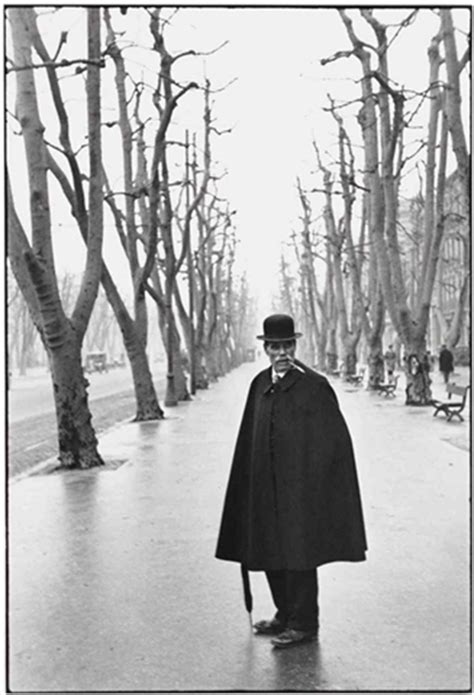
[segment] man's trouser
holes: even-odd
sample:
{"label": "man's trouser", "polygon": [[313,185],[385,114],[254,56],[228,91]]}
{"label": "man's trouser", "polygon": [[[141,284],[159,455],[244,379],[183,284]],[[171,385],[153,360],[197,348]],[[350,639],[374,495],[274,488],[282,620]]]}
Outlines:
{"label": "man's trouser", "polygon": [[287,570],[265,571],[277,612],[275,617],[288,628],[306,631],[314,631],[318,629],[318,619],[319,615],[318,604],[318,583],[316,569],[303,571]]}

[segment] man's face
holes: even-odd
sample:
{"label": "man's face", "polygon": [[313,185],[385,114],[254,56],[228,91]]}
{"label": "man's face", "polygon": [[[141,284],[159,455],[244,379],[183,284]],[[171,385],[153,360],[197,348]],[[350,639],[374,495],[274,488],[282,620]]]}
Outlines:
{"label": "man's face", "polygon": [[265,352],[269,357],[271,364],[275,371],[279,373],[287,371],[291,365],[290,361],[294,359],[296,348],[296,340],[286,340],[288,341],[274,342],[270,342],[265,345]]}

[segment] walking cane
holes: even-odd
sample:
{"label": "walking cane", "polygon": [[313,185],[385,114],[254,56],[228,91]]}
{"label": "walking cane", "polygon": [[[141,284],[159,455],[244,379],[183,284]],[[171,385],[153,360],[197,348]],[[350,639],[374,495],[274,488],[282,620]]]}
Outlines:
{"label": "walking cane", "polygon": [[245,565],[241,564],[241,573],[243,585],[244,597],[245,606],[248,613],[250,625],[252,629],[252,614],[253,602],[250,585],[248,569]]}

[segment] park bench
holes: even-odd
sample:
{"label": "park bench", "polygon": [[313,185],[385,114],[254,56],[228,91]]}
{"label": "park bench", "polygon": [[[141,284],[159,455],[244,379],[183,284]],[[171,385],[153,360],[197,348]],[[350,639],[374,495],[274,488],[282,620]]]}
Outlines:
{"label": "park bench", "polygon": [[397,386],[399,377],[397,374],[392,381],[385,383],[379,383],[374,385],[374,389],[378,392],[386,397],[395,397],[395,393]]}
{"label": "park bench", "polygon": [[362,369],[359,373],[355,374],[347,375],[346,377],[346,381],[350,384],[356,385],[360,385],[362,382],[364,378],[365,372],[366,371]]}
{"label": "park bench", "polygon": [[[471,386],[459,386],[453,383],[454,384],[447,384],[448,401],[442,401],[435,399],[431,400],[431,405],[436,409],[432,416],[436,416],[440,412],[444,413],[448,422],[456,415],[460,421],[464,421],[461,413],[465,408],[467,397],[467,393],[470,387]],[[451,399],[452,396],[459,396],[462,398],[456,401]]]}

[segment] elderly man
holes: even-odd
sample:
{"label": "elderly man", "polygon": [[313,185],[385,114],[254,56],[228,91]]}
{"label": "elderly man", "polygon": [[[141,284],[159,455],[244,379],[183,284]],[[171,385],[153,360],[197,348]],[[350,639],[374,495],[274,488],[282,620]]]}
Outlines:
{"label": "elderly man", "polygon": [[217,558],[240,563],[246,570],[265,571],[277,614],[271,619],[259,621],[254,626],[256,634],[271,635],[273,647],[282,648],[303,644],[317,637],[319,624],[317,566],[336,561],[361,561],[365,559],[366,541],[357,476],[350,436],[333,390],[325,378],[294,359],[297,339],[302,335],[295,332],[293,318],[284,314],[276,314],[264,319],[264,333],[256,337],[264,342],[264,349],[270,360],[270,368],[262,371],[252,380],[236,444],[224,506],[216,554]]}

